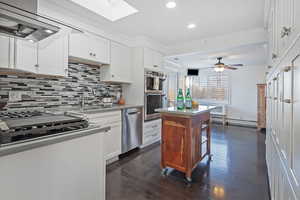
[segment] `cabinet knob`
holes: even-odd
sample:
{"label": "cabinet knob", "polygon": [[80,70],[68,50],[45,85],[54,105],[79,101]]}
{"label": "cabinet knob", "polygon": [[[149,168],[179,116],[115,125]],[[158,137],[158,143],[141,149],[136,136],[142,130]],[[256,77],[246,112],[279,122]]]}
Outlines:
{"label": "cabinet knob", "polygon": [[112,75],[112,78],[114,78],[114,75]]}
{"label": "cabinet knob", "polygon": [[91,56],[93,56],[93,53],[88,54]]}
{"label": "cabinet knob", "polygon": [[276,59],[278,57],[277,54],[273,53],[272,54],[272,59]]}
{"label": "cabinet knob", "polygon": [[291,31],[291,26],[290,28],[284,27],[283,26],[281,33],[281,38],[283,38],[290,35]]}
{"label": "cabinet knob", "polygon": [[292,99],[283,99],[285,100],[282,102],[287,103],[289,104],[292,103],[291,100]]}
{"label": "cabinet knob", "polygon": [[96,54],[94,52],[93,56],[96,57]]}
{"label": "cabinet knob", "polygon": [[289,72],[291,70],[291,66],[286,66],[283,71],[285,72]]}

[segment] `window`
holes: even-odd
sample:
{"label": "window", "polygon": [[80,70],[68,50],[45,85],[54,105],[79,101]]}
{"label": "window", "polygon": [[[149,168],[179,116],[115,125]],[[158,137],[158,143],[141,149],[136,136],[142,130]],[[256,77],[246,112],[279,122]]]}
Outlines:
{"label": "window", "polygon": [[209,101],[211,101],[221,103],[229,103],[229,76],[228,74],[223,72],[224,73],[209,72],[211,73],[201,74],[200,76],[196,77],[185,77],[189,80],[187,82],[186,80],[187,87],[191,88],[192,95],[194,99]]}
{"label": "window", "polygon": [[208,72],[202,71],[199,76],[185,76],[175,73],[171,75],[168,75],[168,80],[167,82],[168,88],[167,92],[169,104],[167,105],[172,105],[176,100],[177,92],[180,87],[185,95],[187,87],[191,89],[191,93],[194,100],[198,100],[206,102],[218,103],[222,103],[226,104],[230,102],[230,85],[229,74],[225,72],[220,73],[214,72]]}

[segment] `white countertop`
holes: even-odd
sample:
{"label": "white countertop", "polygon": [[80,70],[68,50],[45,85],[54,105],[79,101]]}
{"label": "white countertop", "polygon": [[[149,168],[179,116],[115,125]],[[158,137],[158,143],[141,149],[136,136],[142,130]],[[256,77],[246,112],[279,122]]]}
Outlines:
{"label": "white countertop", "polygon": [[209,106],[199,105],[198,108],[189,109],[185,109],[181,110],[177,109],[177,107],[172,107],[156,109],[155,111],[161,113],[167,113],[172,114],[183,115],[192,116],[207,112],[209,112],[217,107],[215,106]]}

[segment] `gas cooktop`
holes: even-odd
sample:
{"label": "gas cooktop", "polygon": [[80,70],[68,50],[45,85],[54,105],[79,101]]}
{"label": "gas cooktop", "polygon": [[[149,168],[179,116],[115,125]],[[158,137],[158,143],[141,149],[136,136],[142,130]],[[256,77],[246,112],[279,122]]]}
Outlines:
{"label": "gas cooktop", "polygon": [[56,114],[38,111],[31,111],[5,112],[0,112],[0,144],[4,144],[17,142],[39,137],[80,129],[88,127],[88,121],[82,117],[77,116],[73,116],[69,114]]}

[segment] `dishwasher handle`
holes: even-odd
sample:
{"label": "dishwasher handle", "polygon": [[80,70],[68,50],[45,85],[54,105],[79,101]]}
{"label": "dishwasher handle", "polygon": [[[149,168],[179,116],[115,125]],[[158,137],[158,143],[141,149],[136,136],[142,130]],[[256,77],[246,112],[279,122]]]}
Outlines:
{"label": "dishwasher handle", "polygon": [[139,111],[137,112],[132,112],[126,114],[131,115],[141,114],[141,112]]}

